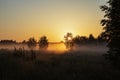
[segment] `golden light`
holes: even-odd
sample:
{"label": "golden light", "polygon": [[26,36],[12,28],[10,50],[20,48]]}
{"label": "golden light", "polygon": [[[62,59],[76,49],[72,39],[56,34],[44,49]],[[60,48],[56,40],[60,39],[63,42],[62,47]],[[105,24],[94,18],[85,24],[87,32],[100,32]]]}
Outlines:
{"label": "golden light", "polygon": [[61,52],[66,51],[66,45],[65,47],[64,43],[58,43],[54,44],[49,44],[48,48],[46,49],[49,51],[54,51],[58,53]]}
{"label": "golden light", "polygon": [[70,37],[68,37],[68,40],[71,41],[73,39]]}

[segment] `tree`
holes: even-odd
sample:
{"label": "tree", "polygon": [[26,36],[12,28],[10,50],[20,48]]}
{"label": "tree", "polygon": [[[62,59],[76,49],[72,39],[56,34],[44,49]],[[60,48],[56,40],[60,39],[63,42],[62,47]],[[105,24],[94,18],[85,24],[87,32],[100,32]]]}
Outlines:
{"label": "tree", "polygon": [[0,43],[3,44],[15,44],[18,43],[14,40],[1,40]]}
{"label": "tree", "polygon": [[105,56],[112,64],[116,65],[120,65],[120,0],[110,0],[106,3],[108,3],[108,6],[105,5],[101,6],[102,11],[106,12],[105,13],[104,17],[106,17],[102,20],[101,21],[102,26],[104,26],[104,28],[105,32],[104,32],[107,38],[108,45],[107,45],[109,48],[109,50]]}
{"label": "tree", "polygon": [[30,37],[32,38],[29,38],[27,43],[29,48],[33,49],[34,48],[36,47],[37,42],[34,37]]}
{"label": "tree", "polygon": [[24,40],[20,43],[25,44],[27,43],[26,40]]}
{"label": "tree", "polygon": [[31,50],[30,49],[31,53],[31,58],[32,60],[36,59],[36,54],[34,50],[32,50],[36,47],[37,43],[37,42],[34,37],[30,37],[32,38],[29,38],[28,43],[27,41],[28,46]]}
{"label": "tree", "polygon": [[89,40],[91,40],[91,41],[95,40],[94,36],[91,34],[89,36]]}
{"label": "tree", "polygon": [[107,42],[105,41],[107,40],[104,32],[102,32],[99,36],[98,34],[97,40],[99,43],[103,42]]}
{"label": "tree", "polygon": [[48,45],[48,40],[46,36],[42,36],[38,42],[39,46],[39,48],[46,49],[47,49]]}
{"label": "tree", "polygon": [[87,44],[88,42],[88,38],[85,36],[79,36],[79,35],[73,38],[73,43],[78,44],[76,45],[83,44]]}
{"label": "tree", "polygon": [[65,40],[65,44],[66,48],[71,50],[73,47],[73,37],[72,33],[68,33],[64,36]]}
{"label": "tree", "polygon": [[79,44],[81,43],[81,37],[78,35],[73,38],[73,42],[78,45]]}

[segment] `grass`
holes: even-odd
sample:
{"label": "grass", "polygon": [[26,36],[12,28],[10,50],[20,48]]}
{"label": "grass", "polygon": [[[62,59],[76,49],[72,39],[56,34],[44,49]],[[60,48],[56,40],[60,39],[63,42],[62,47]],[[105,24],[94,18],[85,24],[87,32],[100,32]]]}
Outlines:
{"label": "grass", "polygon": [[[105,58],[101,55],[104,53],[96,52],[78,51],[67,51],[62,54],[57,54],[56,52],[38,51],[34,51],[36,56],[35,60],[31,58],[31,51],[27,51],[23,50],[25,56],[23,56],[19,55],[19,57],[15,55],[14,56],[15,51],[2,49],[0,51],[0,80],[120,80],[120,71],[114,68],[103,59]],[[17,50],[17,53],[19,53],[19,50]],[[20,51],[21,53],[21,50]]]}

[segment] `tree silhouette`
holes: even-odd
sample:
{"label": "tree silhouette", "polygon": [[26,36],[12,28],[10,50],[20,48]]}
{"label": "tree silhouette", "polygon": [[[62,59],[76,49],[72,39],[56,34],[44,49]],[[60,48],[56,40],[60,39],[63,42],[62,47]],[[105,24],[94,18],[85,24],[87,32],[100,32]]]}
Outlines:
{"label": "tree silhouette", "polygon": [[24,40],[20,43],[25,44],[27,43],[26,40]]}
{"label": "tree silhouette", "polygon": [[101,21],[102,26],[104,26],[105,34],[106,35],[109,49],[108,53],[105,55],[107,59],[113,63],[113,64],[120,65],[120,0],[110,0],[106,3],[108,3],[108,6],[105,5],[100,7],[102,10],[102,11],[106,12],[105,13],[104,17],[106,17],[102,20]]}
{"label": "tree silhouette", "polygon": [[31,50],[30,49],[31,53],[31,58],[32,60],[36,59],[36,54],[33,49],[36,47],[37,42],[34,37],[30,37],[32,38],[29,38],[28,43],[27,41],[28,46]]}
{"label": "tree silhouette", "polygon": [[81,36],[81,43],[83,44],[88,43],[88,38],[85,36]]}
{"label": "tree silhouette", "polygon": [[89,39],[85,36],[79,36],[79,35],[73,38],[73,43],[78,44],[76,45],[83,44],[87,44],[88,40]]}
{"label": "tree silhouette", "polygon": [[89,43],[95,43],[95,39],[93,35],[91,34],[90,34],[88,39]]}
{"label": "tree silhouette", "polygon": [[94,36],[91,34],[89,36],[89,40],[91,41],[95,40]]}
{"label": "tree silhouette", "polygon": [[29,48],[34,49],[36,46],[37,42],[34,37],[33,37],[29,38],[29,39],[27,43]]}
{"label": "tree silhouette", "polygon": [[39,46],[39,48],[46,49],[47,49],[48,45],[48,40],[46,36],[42,36],[38,42]]}
{"label": "tree silhouette", "polygon": [[15,44],[18,43],[14,40],[1,40],[0,43],[3,44]]}
{"label": "tree silhouette", "polygon": [[73,38],[73,42],[76,44],[80,44],[81,42],[81,37],[78,35]]}
{"label": "tree silhouette", "polygon": [[72,33],[68,33],[64,36],[65,40],[65,45],[67,49],[71,50],[73,47],[73,37]]}

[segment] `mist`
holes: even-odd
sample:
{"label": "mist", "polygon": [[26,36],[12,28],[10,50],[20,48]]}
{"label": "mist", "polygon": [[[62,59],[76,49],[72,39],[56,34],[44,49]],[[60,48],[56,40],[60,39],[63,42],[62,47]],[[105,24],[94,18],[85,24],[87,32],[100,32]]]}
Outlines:
{"label": "mist", "polygon": [[[94,52],[101,53],[105,53],[108,49],[106,46],[106,44],[100,44],[94,45],[96,44],[92,45],[88,45],[90,44],[86,45],[74,45],[73,49],[72,50],[72,51],[85,52]],[[63,44],[65,43],[57,43],[55,44],[49,44],[47,50],[45,51],[52,51],[56,53],[60,53],[58,52],[64,53],[65,51],[69,51],[65,48],[67,47]],[[24,48],[24,50],[32,50],[26,45],[28,44],[10,44],[8,45],[0,45],[0,49],[3,49],[14,50],[14,48],[19,49],[20,48]],[[37,46],[33,49],[37,51],[38,50],[42,50],[38,48],[40,47],[39,46],[37,43]]]}
{"label": "mist", "polygon": [[75,51],[81,51],[85,52],[83,51],[88,52],[102,52],[102,53],[107,51],[108,49],[106,45],[107,44],[102,44],[96,45],[92,44],[94,45],[88,45],[90,44],[86,45],[75,45],[73,49]]}

